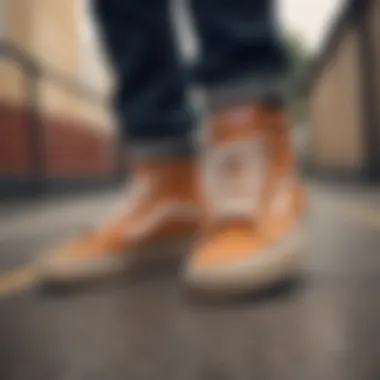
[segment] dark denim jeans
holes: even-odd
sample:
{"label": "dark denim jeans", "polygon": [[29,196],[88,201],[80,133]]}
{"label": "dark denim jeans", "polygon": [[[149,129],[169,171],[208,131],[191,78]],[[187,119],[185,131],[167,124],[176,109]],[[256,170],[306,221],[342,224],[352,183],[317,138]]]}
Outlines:
{"label": "dark denim jeans", "polygon": [[170,17],[169,0],[95,0],[94,5],[95,14],[111,62],[115,70],[118,87],[116,97],[117,112],[124,127],[122,132],[133,145],[169,142],[181,145],[186,140],[194,125],[187,99],[186,90],[189,80],[203,84],[206,90],[218,101],[233,101],[240,97],[259,97],[279,95],[280,88],[279,83],[286,67],[286,56],[279,41],[274,19],[273,0],[192,0],[191,5],[193,18],[200,42],[200,58],[194,69],[188,70],[178,53],[173,32],[173,24]]}

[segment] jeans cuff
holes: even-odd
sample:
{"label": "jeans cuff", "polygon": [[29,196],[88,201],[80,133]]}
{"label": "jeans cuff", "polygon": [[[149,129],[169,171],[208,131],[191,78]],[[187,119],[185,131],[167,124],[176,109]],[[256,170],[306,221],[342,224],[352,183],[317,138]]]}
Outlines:
{"label": "jeans cuff", "polygon": [[278,105],[283,105],[286,100],[289,88],[288,83],[283,77],[259,77],[257,78],[246,78],[211,86],[206,89],[206,98],[207,104],[210,109],[215,109],[237,105],[259,102],[272,103]]}

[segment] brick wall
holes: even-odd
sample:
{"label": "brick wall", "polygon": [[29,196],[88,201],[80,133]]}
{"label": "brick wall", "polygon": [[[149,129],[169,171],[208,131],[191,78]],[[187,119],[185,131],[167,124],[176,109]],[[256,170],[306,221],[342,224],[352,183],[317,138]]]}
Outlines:
{"label": "brick wall", "polygon": [[112,178],[116,172],[117,164],[116,140],[115,127],[109,110],[100,99],[96,100],[84,91],[68,86],[52,77],[41,75],[37,81],[35,104],[38,118],[37,129],[31,123],[30,104],[28,75],[31,75],[23,66],[12,58],[2,56],[0,60],[0,81],[2,85],[0,89],[0,181],[7,179],[20,179],[33,177],[37,174],[35,170],[36,150],[41,160],[42,174],[48,180],[53,179],[74,181],[86,179],[94,179],[99,180]]}
{"label": "brick wall", "polygon": [[1,84],[0,89],[0,176],[17,176],[28,174],[29,163],[28,154],[29,154],[26,102],[26,78],[22,66],[8,57],[3,57],[0,61],[0,80]]}
{"label": "brick wall", "polygon": [[48,174],[52,176],[106,176],[114,171],[116,166],[115,147],[115,126],[109,109],[100,101],[95,101],[88,98],[82,93],[76,92],[51,78],[46,77],[39,80],[39,99],[41,114],[43,121],[44,141],[46,152],[46,169]]}
{"label": "brick wall", "polygon": [[113,135],[100,132],[93,128],[68,119],[57,117],[44,117],[43,122],[45,153],[45,169],[47,175],[54,178],[99,177],[106,177],[111,175],[116,168],[115,155],[115,143]]}
{"label": "brick wall", "polygon": [[[41,115],[42,139],[41,154],[43,158],[44,173],[50,178],[63,179],[111,177],[116,169],[116,161],[115,136],[111,133],[106,133],[91,127],[63,117],[53,117]],[[20,177],[33,175],[33,137],[31,133],[27,108],[22,106],[0,101],[0,177]]]}
{"label": "brick wall", "polygon": [[0,176],[13,177],[27,176],[30,172],[29,145],[27,115],[26,107],[16,106],[14,104],[2,102],[0,100]]}

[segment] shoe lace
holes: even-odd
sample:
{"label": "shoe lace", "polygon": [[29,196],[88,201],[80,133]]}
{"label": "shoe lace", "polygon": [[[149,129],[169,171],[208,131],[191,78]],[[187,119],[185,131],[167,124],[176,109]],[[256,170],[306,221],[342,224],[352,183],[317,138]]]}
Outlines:
{"label": "shoe lace", "polygon": [[233,219],[252,221],[254,215],[258,213],[262,193],[262,189],[266,172],[265,146],[262,140],[259,139],[255,140],[248,140],[236,142],[229,142],[222,145],[207,149],[202,165],[204,189],[206,202],[211,219],[221,222]]}

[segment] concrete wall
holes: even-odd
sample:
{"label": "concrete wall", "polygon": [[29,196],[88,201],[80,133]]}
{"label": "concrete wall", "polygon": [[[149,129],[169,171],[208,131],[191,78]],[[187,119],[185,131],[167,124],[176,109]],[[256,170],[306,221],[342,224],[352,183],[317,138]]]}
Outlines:
{"label": "concrete wall", "polygon": [[81,85],[89,87],[100,94],[107,97],[112,89],[112,76],[103,56],[101,47],[97,40],[96,29],[91,27],[91,19],[85,6],[85,0],[1,0],[6,2],[7,17],[8,21],[7,41],[13,44],[30,55],[37,63],[48,70],[65,77]]}
{"label": "concrete wall", "polygon": [[[8,35],[10,40],[33,56],[37,61],[50,69],[75,79],[81,82],[83,74],[81,62],[83,58],[81,54],[81,46],[84,42],[83,35],[85,28],[83,23],[88,23],[88,18],[85,18],[84,11],[85,8],[79,5],[85,0],[67,0],[63,1],[53,0],[8,0],[7,7],[9,23]],[[103,71],[100,76],[108,76],[107,72]]]}
{"label": "concrete wall", "polygon": [[363,132],[361,98],[361,87],[359,63],[359,42],[356,30],[348,29],[341,40],[330,62],[319,75],[311,92],[310,103],[311,135],[312,135],[311,156],[315,166],[328,169],[349,170],[359,169],[363,164],[364,151],[363,146]]}
{"label": "concrete wall", "polygon": [[367,19],[370,24],[373,41],[373,44],[375,60],[374,64],[376,77],[375,79],[375,83],[377,95],[377,100],[378,108],[377,106],[379,120],[378,121],[378,131],[379,147],[380,145],[380,0],[372,0],[370,5],[367,10]]}

